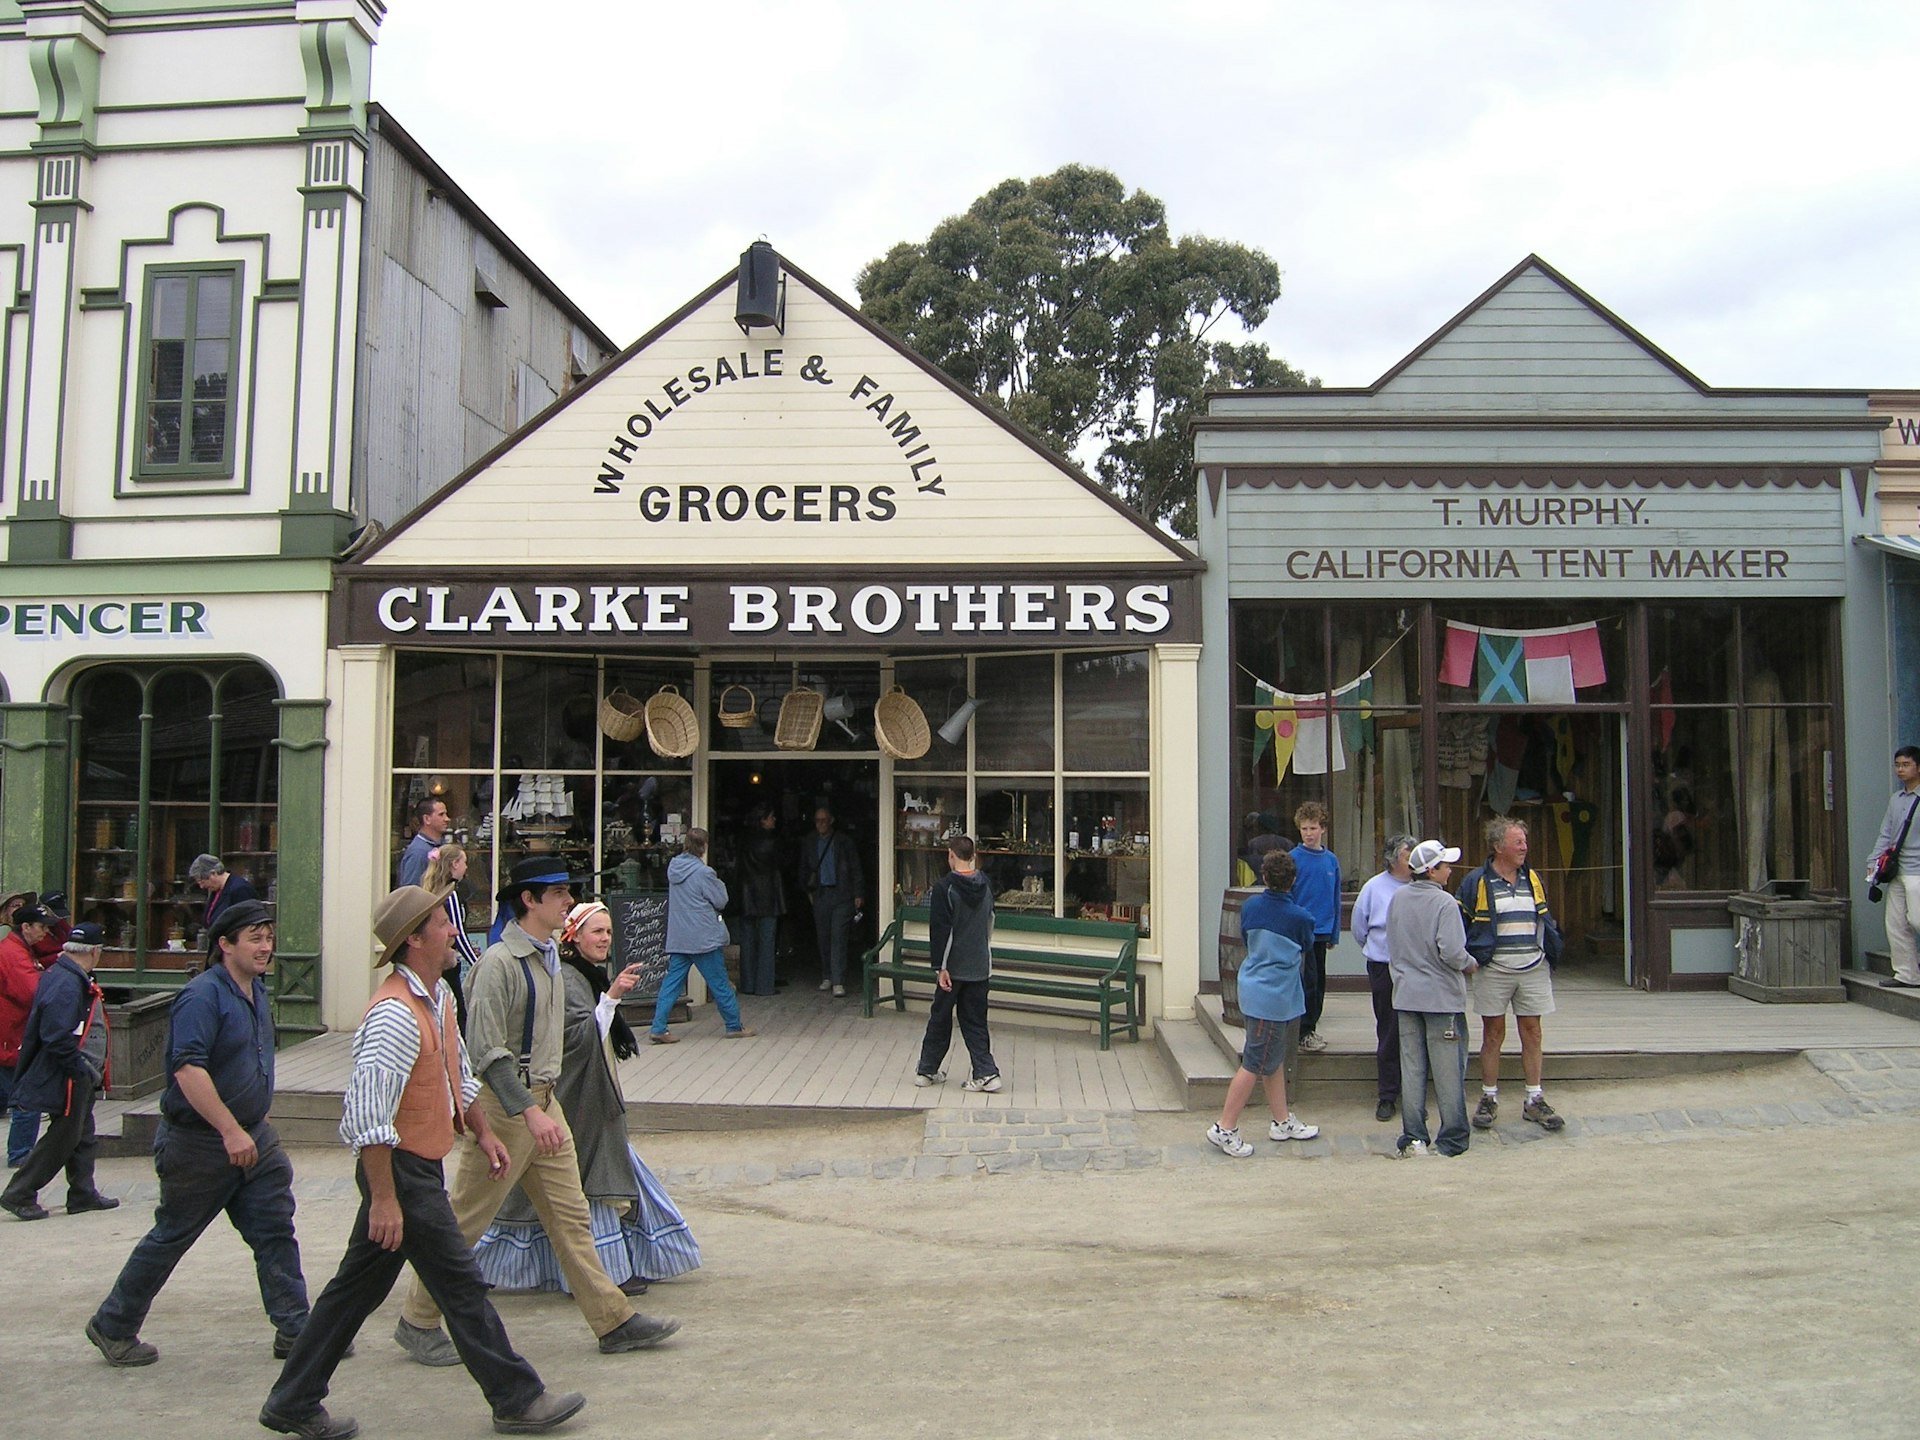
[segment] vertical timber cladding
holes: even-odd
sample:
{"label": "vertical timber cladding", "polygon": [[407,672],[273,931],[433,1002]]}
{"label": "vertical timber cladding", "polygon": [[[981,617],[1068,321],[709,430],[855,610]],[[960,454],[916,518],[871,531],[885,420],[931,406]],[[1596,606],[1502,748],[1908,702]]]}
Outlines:
{"label": "vertical timber cladding", "polygon": [[1443,468],[1401,467],[1236,467],[1226,471],[1234,598],[1273,594],[1277,580],[1353,597],[1462,596],[1518,595],[1659,598],[1685,592],[1700,595],[1834,596],[1845,592],[1844,524],[1837,467],[1575,467],[1488,467],[1467,476]]}

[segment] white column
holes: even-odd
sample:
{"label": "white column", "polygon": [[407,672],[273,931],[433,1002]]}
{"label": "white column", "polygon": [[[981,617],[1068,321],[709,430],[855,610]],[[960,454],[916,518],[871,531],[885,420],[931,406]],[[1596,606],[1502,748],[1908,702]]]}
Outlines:
{"label": "white column", "polygon": [[1161,645],[1154,648],[1151,674],[1152,876],[1152,936],[1160,954],[1161,990],[1160,1014],[1168,1019],[1192,1019],[1201,976],[1197,938],[1200,928],[1199,857],[1201,849],[1198,764],[1199,736],[1198,645]]}
{"label": "white column", "polygon": [[376,904],[392,889],[389,875],[392,651],[380,646],[351,646],[329,651],[327,659],[327,755],[325,791],[331,803],[323,850],[321,1019],[332,1030],[350,1030],[358,1025],[374,987],[372,917]]}

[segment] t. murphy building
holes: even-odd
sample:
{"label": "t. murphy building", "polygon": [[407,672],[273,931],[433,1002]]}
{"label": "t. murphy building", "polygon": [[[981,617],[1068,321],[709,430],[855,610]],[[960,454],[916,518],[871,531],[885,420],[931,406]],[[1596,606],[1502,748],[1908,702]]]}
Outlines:
{"label": "t. murphy building", "polygon": [[[1568,964],[1609,980],[1656,989],[1723,986],[1737,959],[1728,896],[1780,878],[1807,881],[1816,894],[1856,896],[1863,847],[1884,806],[1889,740],[1885,703],[1846,703],[1887,693],[1879,553],[1851,542],[1874,528],[1869,493],[1885,424],[1859,392],[1718,389],[1699,380],[1543,262],[1529,257],[1369,387],[1218,394],[1196,428],[1202,601],[1202,892],[1228,886],[1252,816],[1286,819],[1302,800],[1326,802],[1350,892],[1378,868],[1382,840],[1394,833],[1441,836],[1479,859],[1485,820],[1508,813],[1529,823],[1532,858],[1571,941]],[[1349,943],[1332,952],[1333,972],[1358,977],[1361,959]]]}
{"label": "t. murphy building", "polygon": [[1199,981],[1198,805],[1193,783],[1198,697],[1198,561],[761,243],[681,310],[335,571],[329,658],[327,952],[349,957],[328,974],[329,1019],[344,1026],[358,1016],[368,981],[355,941],[424,800],[444,800],[479,898],[525,856],[551,854],[604,893],[657,890],[688,826],[708,828],[723,876],[768,811],[788,873],[780,977],[810,986],[819,972],[796,861],[822,804],[857,847],[865,901],[856,950],[945,871],[945,837],[974,833],[1001,910],[1139,924],[1149,1013],[1188,1016]]}

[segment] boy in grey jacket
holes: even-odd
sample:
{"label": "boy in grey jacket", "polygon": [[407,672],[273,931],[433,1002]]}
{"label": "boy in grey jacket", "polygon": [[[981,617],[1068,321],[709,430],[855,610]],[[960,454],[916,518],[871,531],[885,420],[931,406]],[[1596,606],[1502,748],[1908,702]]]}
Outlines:
{"label": "boy in grey jacket", "polygon": [[947,1074],[940,1067],[950,1047],[955,1013],[971,1059],[971,1076],[962,1086],[966,1091],[997,1092],[1003,1084],[991,1050],[987,1019],[994,911],[991,884],[975,867],[976,841],[963,834],[949,842],[949,873],[935,883],[930,896],[930,955],[937,982],[915,1080],[917,1087],[944,1083]]}
{"label": "boy in grey jacket", "polygon": [[1446,887],[1461,851],[1428,839],[1415,846],[1408,858],[1413,879],[1389,903],[1386,927],[1393,998],[1400,1033],[1402,1133],[1397,1152],[1401,1159],[1434,1154],[1426,1116],[1426,1086],[1431,1075],[1441,1121],[1437,1152],[1450,1157],[1467,1151],[1470,1137],[1464,1086],[1467,1062],[1467,974],[1478,967],[1467,947],[1461,907]]}

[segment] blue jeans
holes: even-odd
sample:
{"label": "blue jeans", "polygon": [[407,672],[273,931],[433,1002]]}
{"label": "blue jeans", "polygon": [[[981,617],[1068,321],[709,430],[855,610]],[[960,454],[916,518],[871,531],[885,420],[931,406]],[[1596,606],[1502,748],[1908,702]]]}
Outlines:
{"label": "blue jeans", "polygon": [[775,993],[775,969],[778,916],[746,916],[739,921],[739,939],[741,955],[741,992],[752,995],[771,995]]}
{"label": "blue jeans", "polygon": [[162,1124],[155,1139],[155,1165],[161,1189],[153,1228],[135,1246],[112,1289],[93,1317],[101,1332],[112,1339],[132,1339],[138,1335],[153,1302],[179,1262],[217,1216],[224,1212],[253,1253],[263,1307],[279,1334],[291,1340],[307,1324],[309,1304],[294,1227],[293,1168],[272,1127],[264,1121],[251,1131],[259,1155],[255,1165],[243,1170],[228,1163],[221,1137],[210,1129]]}
{"label": "blue jeans", "polygon": [[[6,1160],[8,1165],[16,1167],[22,1163],[37,1141],[41,1116],[35,1111],[14,1110],[11,1114],[6,1143]],[[13,1067],[0,1067],[0,1115],[6,1114],[15,1074]]]}
{"label": "blue jeans", "polygon": [[1431,1141],[1426,1116],[1426,1090],[1430,1078],[1436,1095],[1441,1126],[1436,1146],[1442,1155],[1455,1156],[1468,1150],[1470,1135],[1464,1086],[1468,1057],[1467,1028],[1464,1014],[1399,1011],[1398,1016],[1400,1044],[1402,1147],[1411,1141]]}
{"label": "blue jeans", "polygon": [[717,948],[700,954],[670,953],[668,970],[662,982],[651,1027],[651,1034],[660,1035],[667,1033],[670,1014],[683,993],[688,969],[697,968],[711,991],[727,1031],[737,1031],[743,1027],[736,994],[726,974],[723,949]]}

